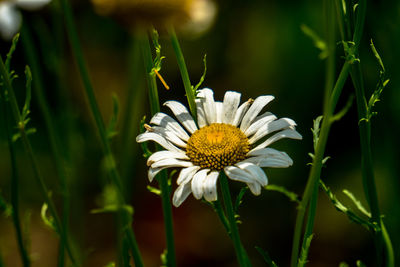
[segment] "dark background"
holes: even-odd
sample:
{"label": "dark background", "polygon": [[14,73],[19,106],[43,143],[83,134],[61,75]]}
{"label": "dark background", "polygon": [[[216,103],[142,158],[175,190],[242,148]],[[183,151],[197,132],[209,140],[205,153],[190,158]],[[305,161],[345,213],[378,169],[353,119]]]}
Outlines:
{"label": "dark background", "polygon": [[[321,115],[324,88],[325,64],[318,56],[320,52],[299,28],[303,23],[324,37],[324,15],[321,1],[221,1],[217,1],[218,11],[213,28],[196,38],[178,32],[192,82],[196,84],[203,71],[202,57],[207,53],[207,74],[203,86],[214,89],[216,99],[221,100],[226,89],[242,92],[242,101],[264,94],[273,94],[276,98],[267,108],[279,117],[290,117],[296,121],[303,141],[281,140],[272,147],[288,152],[295,164],[287,169],[266,169],[271,184],[281,185],[301,195],[305,187],[311,160],[307,154],[313,150],[311,129],[314,118]],[[104,266],[117,258],[113,214],[91,214],[90,210],[99,207],[102,193],[107,182],[102,163],[101,148],[91,115],[87,106],[80,80],[56,8],[48,7],[38,13],[24,13],[24,22],[34,37],[34,47],[38,51],[45,83],[46,94],[64,148],[62,152],[70,173],[71,209],[71,231],[85,266]],[[120,117],[117,129],[121,131],[125,125],[135,125],[130,136],[117,135],[113,140],[113,149],[125,180],[130,202],[135,208],[133,225],[146,266],[160,266],[159,257],[165,247],[164,230],[160,198],[146,190],[148,183],[145,161],[135,140],[142,116],[149,113],[141,58],[135,68],[130,66],[137,58],[131,55],[135,42],[128,30],[110,18],[95,15],[91,3],[76,1],[74,11],[82,44],[98,102],[107,123],[112,113],[111,95],[115,91],[120,101]],[[382,58],[391,80],[374,109],[379,113],[372,121],[372,148],[380,208],[393,242],[396,258],[400,261],[399,152],[399,148],[400,92],[399,58],[400,36],[400,2],[394,1],[368,1],[366,24],[361,46],[361,58],[368,98],[374,89],[378,79],[379,68],[369,47],[371,37]],[[265,266],[254,245],[266,249],[279,266],[288,266],[297,206],[281,194],[264,190],[260,196],[246,195],[240,208],[242,240],[255,266]],[[190,196],[181,207],[173,209],[178,264],[182,266],[237,266],[232,244],[213,210],[206,204]],[[352,267],[359,258],[369,266],[375,266],[375,252],[371,234],[364,228],[349,221],[346,216],[336,211],[325,194],[320,192],[313,239],[309,257],[309,266],[337,266],[344,260]],[[357,112],[355,102],[346,116],[332,126],[325,155],[331,156],[321,177],[343,203],[351,204],[341,191],[348,188],[366,206],[361,178]],[[55,266],[57,254],[57,238],[40,220],[40,210],[43,200],[33,177],[30,163],[21,145],[17,144],[20,184],[21,216],[26,223],[34,266]],[[61,193],[43,120],[33,94],[31,124],[38,132],[31,137],[36,155],[55,200],[60,205]],[[171,88],[167,92],[159,82],[160,102],[176,98],[186,104],[182,82],[169,39],[160,28],[162,54],[166,56],[161,73]],[[21,266],[11,218],[0,216],[0,252],[7,266]],[[0,192],[7,201],[10,197],[10,160],[3,125],[0,132]],[[14,83],[21,105],[24,97],[24,67],[27,63],[20,43],[11,65],[21,77]],[[337,106],[342,108],[354,90],[349,79]],[[135,107],[128,111],[125,102],[133,88],[138,91]],[[338,44],[336,60],[337,72],[343,63],[342,47]],[[0,40],[2,58],[7,53],[10,43]],[[231,181],[231,190],[236,194],[243,184]]]}

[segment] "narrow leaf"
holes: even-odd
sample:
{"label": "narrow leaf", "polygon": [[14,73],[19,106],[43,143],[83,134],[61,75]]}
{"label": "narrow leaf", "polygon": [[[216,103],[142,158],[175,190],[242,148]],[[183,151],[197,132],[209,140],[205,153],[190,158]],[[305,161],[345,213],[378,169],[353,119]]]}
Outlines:
{"label": "narrow leaf", "polygon": [[287,190],[285,187],[271,184],[270,184],[265,187],[266,190],[275,191],[283,194],[287,197],[292,201],[295,202],[300,203],[300,200],[297,194],[293,192]]}
{"label": "narrow leaf", "polygon": [[260,253],[266,263],[271,267],[278,267],[276,263],[272,260],[268,253],[260,247],[256,246],[256,250]]}

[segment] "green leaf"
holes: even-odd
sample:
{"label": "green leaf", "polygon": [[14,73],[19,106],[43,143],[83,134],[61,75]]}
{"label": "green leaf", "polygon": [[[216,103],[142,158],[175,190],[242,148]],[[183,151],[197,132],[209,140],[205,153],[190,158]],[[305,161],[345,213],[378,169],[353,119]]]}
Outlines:
{"label": "green leaf", "polygon": [[345,189],[342,192],[351,199],[358,209],[360,211],[366,216],[369,217],[371,217],[371,213],[367,211],[359,200],[349,191]]}
{"label": "green leaf", "polygon": [[204,68],[204,70],[202,76],[201,76],[199,81],[197,85],[193,88],[193,87],[192,85],[192,89],[193,91],[195,96],[197,95],[197,91],[198,89],[204,81],[206,75],[207,69],[207,64],[206,57],[207,55],[205,54],[203,58]]}
{"label": "green leaf", "polygon": [[257,246],[255,248],[261,255],[266,263],[271,267],[277,267],[277,265],[271,258],[267,252],[268,251],[266,251],[261,248]]}
{"label": "green leaf", "polygon": [[148,191],[150,191],[150,192],[155,194],[159,196],[161,196],[161,190],[158,188],[148,185],[147,186]]}
{"label": "green leaf", "polygon": [[342,41],[341,43],[343,46],[345,52],[346,58],[345,56],[346,61],[350,63],[351,64],[359,63],[360,61],[357,55],[357,47],[354,41]]}
{"label": "green leaf", "polygon": [[117,96],[114,92],[112,95],[113,109],[113,113],[110,120],[109,125],[108,124],[106,135],[107,133],[107,138],[110,139],[119,133],[116,130],[116,126],[118,121],[119,113],[119,101]]}
{"label": "green leaf", "polygon": [[311,234],[311,235],[307,237],[306,241],[303,248],[302,249],[298,262],[298,267],[302,267],[306,265],[307,261],[308,255],[309,250],[313,236],[313,234]]}
{"label": "green leaf", "polygon": [[356,265],[358,267],[366,267],[366,266],[361,260],[357,260]]}
{"label": "green leaf", "polygon": [[303,23],[300,27],[304,34],[310,38],[314,43],[314,46],[320,50],[319,58],[322,59],[324,59],[328,57],[328,51],[326,42],[319,37],[313,30],[304,24]]}
{"label": "green leaf", "polygon": [[370,216],[366,219],[363,218],[354,213],[351,209],[342,204],[332,192],[323,182],[324,181],[320,180],[320,185],[327,195],[336,209],[337,210],[347,215],[347,216],[350,220],[367,228],[368,229],[372,229],[375,231],[380,231],[380,230],[379,226],[375,223],[373,223],[369,222]]}
{"label": "green leaf", "polygon": [[248,189],[248,187],[242,187],[235,201],[234,210],[235,214],[239,213],[238,212],[238,210],[243,201],[243,198],[245,194]]}
{"label": "green leaf", "polygon": [[349,267],[349,265],[345,262],[341,262],[339,265],[339,267]]}
{"label": "green leaf", "polygon": [[168,258],[167,256],[168,252],[166,248],[160,256],[161,263],[161,267],[167,267],[168,265]]}
{"label": "green leaf", "polygon": [[275,185],[271,184],[270,184],[265,187],[266,190],[275,191],[283,194],[291,200],[291,201],[299,203],[301,202],[297,194],[293,192],[288,191],[287,189],[282,186]]}
{"label": "green leaf", "polygon": [[41,210],[41,216],[42,220],[45,224],[47,226],[55,232],[58,233],[57,230],[57,228],[55,224],[54,219],[51,215],[47,216],[47,211],[48,207],[47,203],[43,203]]}
{"label": "green leaf", "polygon": [[116,266],[115,262],[110,262],[103,267],[115,267]]}
{"label": "green leaf", "polygon": [[13,37],[12,44],[8,53],[7,54],[5,64],[6,69],[10,74],[10,79],[12,75],[10,68],[10,65],[13,53],[15,52],[16,48],[17,45],[19,40],[20,34],[18,33]]}
{"label": "green leaf", "polygon": [[32,74],[30,69],[28,65],[25,67],[26,85],[26,93],[25,102],[22,111],[21,116],[21,120],[23,123],[25,129],[26,124],[30,121],[27,118],[30,112],[31,92]]}
{"label": "green leaf", "polygon": [[115,213],[120,211],[124,211],[131,215],[133,215],[134,211],[133,207],[129,205],[123,205],[109,204],[111,205],[107,205],[101,208],[96,209],[92,209],[91,212],[92,214],[107,213]]}
{"label": "green leaf", "polygon": [[[25,129],[25,134],[28,136],[37,132],[36,128],[27,128],[29,129]],[[18,132],[14,134],[12,138],[12,142],[16,142],[21,136],[21,134],[22,133]],[[26,121],[25,123],[27,123]]]}

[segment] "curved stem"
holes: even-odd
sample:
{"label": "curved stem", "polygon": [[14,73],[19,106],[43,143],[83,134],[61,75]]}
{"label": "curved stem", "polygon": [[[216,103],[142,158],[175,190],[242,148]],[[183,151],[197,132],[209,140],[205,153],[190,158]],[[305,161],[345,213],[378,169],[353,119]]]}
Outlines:
{"label": "curved stem", "polygon": [[[99,109],[97,103],[92,85],[87,70],[86,65],[80,45],[78,35],[76,31],[76,26],[75,26],[72,12],[67,0],[60,0],[64,16],[66,28],[73,53],[75,57],[84,87],[86,95],[88,99],[91,112],[95,120],[96,125],[100,138],[108,174],[112,182],[118,191],[118,200],[121,207],[125,204],[124,193],[119,173],[116,168],[115,160],[111,150],[109,140],[107,136],[105,126]],[[129,239],[129,243],[131,246],[131,250],[134,257],[135,266],[143,266],[143,262],[137,245],[135,236],[131,227],[125,227],[130,221],[126,215],[121,216],[124,220],[119,225],[120,228],[124,228],[126,234]],[[120,214],[125,212],[121,209]]]}
{"label": "curved stem", "polygon": [[324,158],[325,149],[330,129],[332,122],[331,118],[344,85],[349,73],[350,64],[346,62],[343,67],[337,80],[328,104],[329,108],[324,108],[324,115],[318,143],[315,152],[315,154],[305,190],[303,194],[302,200],[298,208],[298,213],[296,219],[295,229],[292,248],[291,263],[292,267],[296,267],[299,253],[299,247],[305,214],[308,207],[311,196],[313,192],[314,186],[318,186],[320,176],[322,167],[322,161]]}
{"label": "curved stem", "polygon": [[225,205],[228,221],[229,221],[231,237],[233,241],[236,254],[238,261],[240,266],[251,266],[251,265],[247,258],[245,249],[241,242],[239,233],[235,217],[229,186],[227,178],[224,172],[222,171],[219,178],[223,197]]}

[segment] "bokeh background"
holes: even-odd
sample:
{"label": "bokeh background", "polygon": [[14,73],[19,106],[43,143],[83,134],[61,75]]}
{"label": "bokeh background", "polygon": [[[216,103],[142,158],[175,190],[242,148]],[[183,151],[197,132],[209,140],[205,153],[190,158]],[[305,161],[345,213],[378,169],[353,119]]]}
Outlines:
{"label": "bokeh background", "polygon": [[[242,101],[263,94],[273,94],[276,98],[267,108],[279,117],[290,117],[296,121],[303,141],[281,140],[272,147],[286,151],[294,159],[294,165],[287,169],[266,169],[270,183],[280,185],[301,195],[304,189],[310,166],[308,153],[312,151],[312,135],[310,129],[315,118],[321,114],[324,85],[324,61],[319,58],[319,51],[300,28],[303,23],[324,37],[324,15],[322,1],[238,1],[220,0],[215,2],[218,11],[208,30],[198,34],[178,31],[192,83],[196,84],[203,71],[202,57],[207,53],[207,73],[203,86],[213,88],[217,100],[221,100],[226,89],[242,92]],[[113,214],[91,214],[91,210],[99,207],[107,184],[100,144],[63,28],[62,21],[57,5],[53,4],[37,13],[24,13],[24,22],[34,37],[33,47],[37,50],[44,79],[46,93],[62,144],[70,179],[69,184],[71,195],[71,232],[85,266],[104,266],[116,259],[116,245]],[[113,149],[127,189],[130,204],[135,208],[133,225],[146,266],[160,266],[160,254],[165,248],[164,230],[160,198],[147,190],[146,166],[140,148],[135,142],[140,120],[145,114],[149,119],[149,108],[142,59],[135,54],[135,39],[130,28],[122,25],[112,18],[98,15],[89,1],[73,1],[73,8],[81,41],[98,101],[105,121],[109,122],[112,112],[112,93],[116,94],[120,101],[120,114],[117,128],[120,133],[113,140]],[[368,96],[374,91],[380,70],[368,45],[372,37],[388,71],[391,80],[376,108],[378,115],[372,119],[372,147],[380,207],[394,246],[396,258],[400,262],[400,183],[399,178],[400,68],[400,1],[368,1],[367,14],[360,55]],[[247,193],[239,210],[242,222],[240,229],[242,239],[255,266],[265,266],[254,245],[266,249],[279,266],[288,266],[296,211],[296,205],[280,193],[265,191],[257,197]],[[213,210],[206,204],[190,196],[180,208],[173,208],[177,257],[179,266],[237,266],[232,244]],[[366,229],[349,221],[346,216],[336,211],[325,194],[320,192],[313,239],[309,257],[309,266],[338,266],[343,260],[353,267],[358,258],[369,266],[376,266],[374,248],[371,235]],[[326,153],[331,157],[322,173],[323,180],[344,203],[350,204],[341,191],[348,188],[366,205],[361,179],[359,143],[355,102],[347,115],[332,126]],[[53,232],[46,227],[39,216],[43,200],[33,177],[31,166],[21,145],[17,143],[17,156],[20,175],[20,213],[24,222],[34,266],[56,266],[58,243]],[[60,204],[61,192],[49,145],[47,132],[34,95],[30,125],[37,129],[37,133],[30,136],[39,163],[56,202]],[[184,90],[174,54],[167,35],[160,28],[160,41],[165,57],[161,73],[171,89],[166,91],[159,82],[160,102],[175,99],[185,102]],[[11,218],[1,214],[0,219],[0,252],[6,266],[21,266]],[[3,125],[0,132],[0,191],[5,200],[10,200],[10,161]],[[19,43],[11,66],[21,76],[14,83],[21,105],[24,97],[24,67],[27,63],[23,48]],[[338,106],[342,108],[353,91],[352,83],[348,80]],[[338,72],[343,62],[342,46],[338,45],[336,59]],[[1,57],[5,57],[11,43],[0,40]],[[231,181],[231,190],[236,194],[243,184]],[[125,105],[129,98],[135,98],[133,107]]]}

